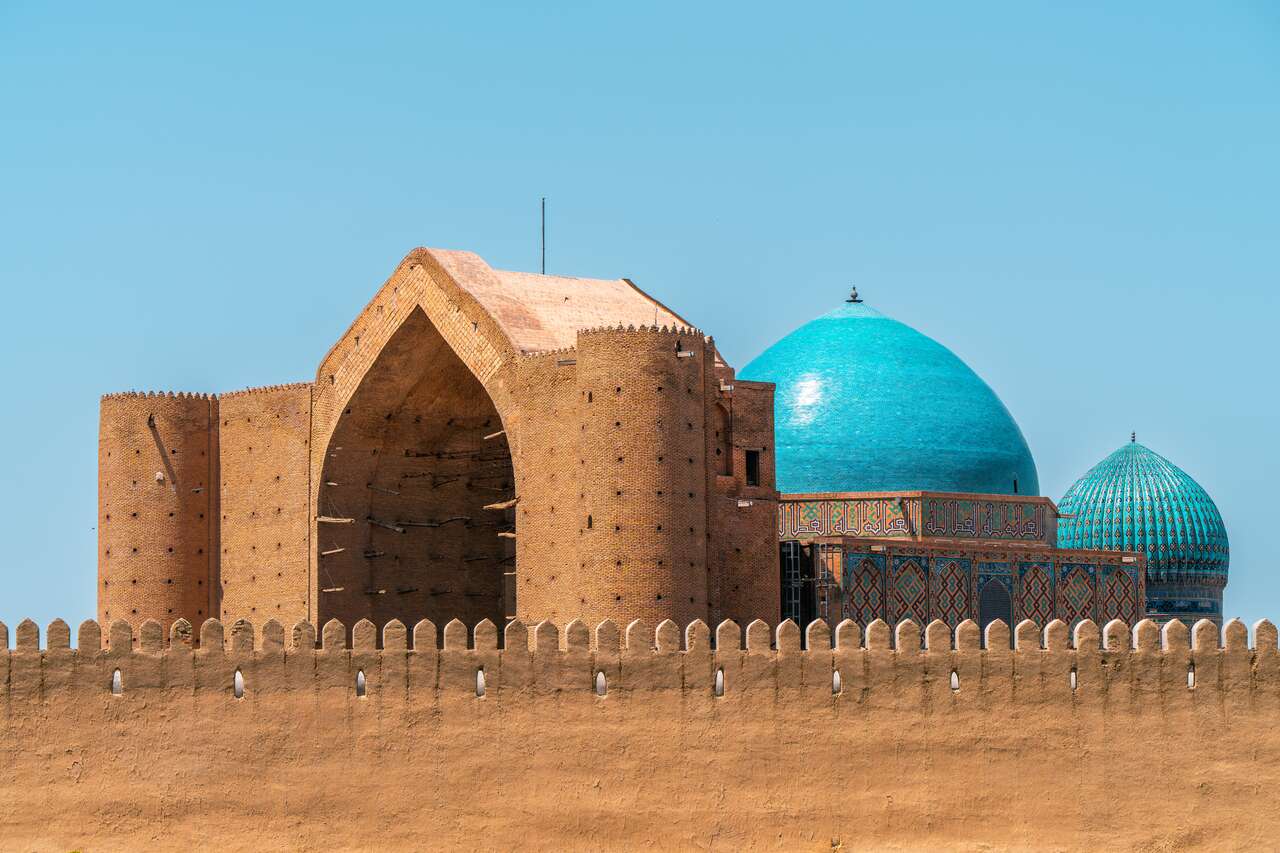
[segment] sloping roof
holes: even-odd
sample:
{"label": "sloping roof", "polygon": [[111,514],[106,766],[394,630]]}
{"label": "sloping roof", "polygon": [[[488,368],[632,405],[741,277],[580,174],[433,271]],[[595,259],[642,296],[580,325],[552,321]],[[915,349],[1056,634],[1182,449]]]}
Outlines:
{"label": "sloping roof", "polygon": [[624,325],[649,325],[690,326],[687,322],[625,279],[604,280],[496,270],[475,254],[463,251],[427,249],[447,273],[489,311],[519,351],[527,353],[574,347],[578,330],[594,327]]}

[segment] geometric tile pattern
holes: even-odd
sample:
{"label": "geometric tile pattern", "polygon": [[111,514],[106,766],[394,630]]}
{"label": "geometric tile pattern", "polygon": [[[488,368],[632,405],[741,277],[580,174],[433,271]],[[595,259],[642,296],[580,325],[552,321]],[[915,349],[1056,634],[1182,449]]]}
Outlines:
{"label": "geometric tile pattern", "polygon": [[1084,565],[1072,565],[1063,567],[1058,586],[1057,616],[1073,628],[1084,619],[1093,617],[1094,591],[1094,571],[1092,566]]}
{"label": "geometric tile pattern", "polygon": [[[908,617],[922,626],[937,618],[953,628],[966,619],[980,620],[984,589],[993,603],[995,590],[987,587],[993,581],[1010,604],[1006,612],[1012,626],[1026,618],[1042,626],[1057,618],[1074,628],[1082,619],[1093,619],[1100,625],[1116,617],[1132,625],[1144,615],[1141,580],[1136,565],[1121,564],[1119,560],[1099,562],[1087,559],[1061,563],[1036,558],[1020,562],[976,560],[946,552],[930,554],[870,551],[867,546],[814,546],[834,549],[831,562],[832,582],[823,592],[814,581],[816,599],[830,601],[830,611],[817,614],[830,620],[850,619],[864,626],[878,618],[893,624]],[[974,555],[996,557],[997,553]]]}
{"label": "geometric tile pattern", "polygon": [[956,558],[941,558],[934,560],[931,576],[933,591],[933,612],[934,616],[953,628],[968,617],[969,611],[970,590],[969,586],[971,565],[969,560]]}
{"label": "geometric tile pattern", "polygon": [[1046,504],[994,499],[981,501],[925,495],[906,497],[836,497],[816,499],[782,499],[778,506],[778,534],[782,541],[811,536],[846,536],[876,538],[911,538],[916,537],[1050,543]]}
{"label": "geometric tile pattern", "polygon": [[1132,576],[1122,569],[1117,568],[1112,572],[1105,585],[1100,608],[1100,616],[1103,624],[1113,619],[1120,619],[1132,625],[1137,619],[1137,602],[1136,585]]}
{"label": "geometric tile pattern", "polygon": [[1052,566],[1046,563],[1024,563],[1019,566],[1019,575],[1020,579],[1017,615],[1017,620],[1030,619],[1042,626],[1052,620],[1054,611],[1053,605]]}
{"label": "geometric tile pattern", "polygon": [[922,627],[928,623],[928,586],[926,574],[921,558],[913,557],[895,558],[892,582],[894,624],[904,619],[910,618]]}
{"label": "geometric tile pattern", "polygon": [[842,597],[842,618],[852,619],[864,627],[877,618],[884,618],[884,559],[883,555],[847,553],[845,557]]}

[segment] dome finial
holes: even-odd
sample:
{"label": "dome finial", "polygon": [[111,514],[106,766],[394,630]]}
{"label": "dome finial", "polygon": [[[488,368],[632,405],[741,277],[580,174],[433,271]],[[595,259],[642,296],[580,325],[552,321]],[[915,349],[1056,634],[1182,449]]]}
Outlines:
{"label": "dome finial", "polygon": [[861,303],[863,300],[859,296],[856,286],[851,288],[849,297],[845,301],[848,303]]}
{"label": "dome finial", "polygon": [[1132,431],[1134,432],[1131,432],[1131,443],[1136,443],[1136,431]]}

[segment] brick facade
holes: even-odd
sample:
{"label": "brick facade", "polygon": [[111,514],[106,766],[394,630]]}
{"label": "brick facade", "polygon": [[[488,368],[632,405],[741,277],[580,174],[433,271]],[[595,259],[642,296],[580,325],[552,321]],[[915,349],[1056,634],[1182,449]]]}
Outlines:
{"label": "brick facade", "polygon": [[[735,382],[709,339],[627,281],[593,281],[497,271],[467,253],[417,250],[410,254],[320,364],[315,381],[215,396],[108,395],[102,405],[100,505],[141,513],[127,528],[116,518],[102,528],[100,618],[252,619],[372,621],[552,619],[673,620],[779,618],[771,384]],[[200,466],[201,493],[176,492],[155,481],[156,431],[179,450],[169,464]]]}

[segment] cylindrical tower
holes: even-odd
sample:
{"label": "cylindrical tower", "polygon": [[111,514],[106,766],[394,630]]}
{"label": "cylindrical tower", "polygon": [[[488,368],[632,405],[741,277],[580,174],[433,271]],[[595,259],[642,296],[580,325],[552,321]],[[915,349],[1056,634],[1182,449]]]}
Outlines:
{"label": "cylindrical tower", "polygon": [[654,622],[669,618],[680,624],[708,618],[705,399],[708,347],[697,331],[643,328],[583,331],[578,334],[577,378],[578,392],[579,539],[576,565],[564,567],[559,583],[550,588],[555,598],[550,617],[562,619],[584,616],[590,624],[609,617],[622,627],[638,617]]}
{"label": "cylindrical tower", "polygon": [[197,625],[210,616],[211,567],[216,562],[216,543],[210,536],[216,528],[217,496],[217,399],[206,395],[162,393],[104,395],[100,404],[99,489],[98,619],[104,625],[121,618],[137,626],[152,617],[167,627],[181,617]]}

